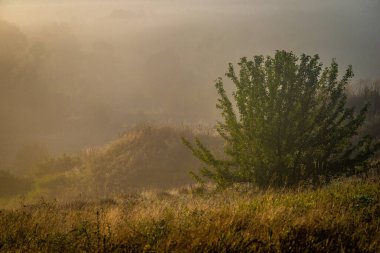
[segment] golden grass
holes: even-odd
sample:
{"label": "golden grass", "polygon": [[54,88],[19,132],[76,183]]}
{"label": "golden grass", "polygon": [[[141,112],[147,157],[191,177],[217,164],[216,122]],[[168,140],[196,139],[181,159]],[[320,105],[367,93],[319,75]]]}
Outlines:
{"label": "golden grass", "polygon": [[237,185],[225,190],[219,190],[211,186],[204,187],[198,186],[179,188],[166,191],[145,191],[111,199],[95,201],[76,201],[64,203],[41,201],[33,205],[25,205],[9,210],[2,210],[0,214],[0,250],[5,251],[76,252],[110,252],[298,252],[380,252],[380,187],[379,180],[343,179],[323,188],[315,189],[272,190],[260,191],[248,185]]}

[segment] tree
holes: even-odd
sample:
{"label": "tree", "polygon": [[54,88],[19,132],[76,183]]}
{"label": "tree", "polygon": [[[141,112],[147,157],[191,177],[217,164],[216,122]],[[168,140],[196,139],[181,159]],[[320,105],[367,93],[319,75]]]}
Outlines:
{"label": "tree", "polygon": [[302,54],[299,58],[291,52],[277,51],[274,57],[255,56],[252,61],[242,58],[238,65],[240,69],[237,75],[231,62],[226,76],[230,78],[236,87],[233,97],[236,102],[235,106],[229,99],[221,78],[216,80],[215,86],[219,95],[217,107],[221,112],[222,121],[217,122],[216,130],[225,141],[224,158],[219,160],[202,143],[199,139],[195,139],[195,145],[183,138],[184,144],[206,165],[200,171],[201,175],[193,174],[197,179],[209,178],[221,186],[236,182],[250,182],[262,187],[270,185],[277,186],[294,185],[305,180],[311,180],[316,183],[321,178],[328,180],[336,176],[353,174],[370,167],[370,159],[380,147],[380,143],[369,136],[359,136],[358,131],[365,119],[368,103],[358,111],[353,108],[346,107],[346,98],[345,89],[353,73],[350,65],[342,78],[338,81],[338,65],[334,59],[329,67],[323,68],[318,55],[310,56]]}

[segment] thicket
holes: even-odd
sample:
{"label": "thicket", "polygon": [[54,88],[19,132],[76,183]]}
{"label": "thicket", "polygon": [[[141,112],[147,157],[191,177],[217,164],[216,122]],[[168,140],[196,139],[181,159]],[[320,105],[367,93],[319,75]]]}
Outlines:
{"label": "thicket", "polygon": [[343,175],[350,175],[369,170],[371,166],[371,159],[380,147],[380,142],[369,135],[359,136],[358,132],[363,124],[369,107],[368,102],[358,110],[347,106],[346,88],[354,74],[350,65],[344,75],[339,79],[337,62],[333,59],[330,66],[323,68],[318,55],[310,56],[302,54],[299,58],[291,52],[277,51],[273,57],[254,56],[253,61],[243,57],[238,64],[239,68],[237,74],[234,67],[231,63],[226,76],[231,79],[236,89],[233,93],[234,105],[230,100],[221,78],[217,79],[215,86],[219,95],[217,107],[221,112],[222,120],[217,123],[216,129],[225,142],[225,158],[219,159],[197,138],[194,145],[184,138],[184,143],[205,166],[200,171],[201,175],[193,174],[200,182],[205,178],[210,179],[222,187],[235,182],[250,182],[262,187],[293,185],[308,181],[315,184],[330,180],[335,177]]}

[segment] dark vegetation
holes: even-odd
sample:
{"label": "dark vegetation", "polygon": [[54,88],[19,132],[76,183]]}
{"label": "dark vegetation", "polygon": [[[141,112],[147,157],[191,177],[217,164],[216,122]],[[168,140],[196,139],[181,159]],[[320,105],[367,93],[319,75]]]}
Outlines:
{"label": "dark vegetation", "polygon": [[26,178],[18,177],[8,172],[4,171],[0,171],[0,198],[4,197],[8,197],[10,196],[26,194],[28,192],[32,190],[33,182],[30,178]]}

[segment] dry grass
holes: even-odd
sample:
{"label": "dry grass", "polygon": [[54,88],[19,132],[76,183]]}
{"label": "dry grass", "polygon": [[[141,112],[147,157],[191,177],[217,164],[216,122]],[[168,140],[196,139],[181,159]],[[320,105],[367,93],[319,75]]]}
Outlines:
{"label": "dry grass", "polygon": [[237,185],[225,190],[218,190],[210,186],[206,187],[196,186],[165,191],[148,191],[95,202],[81,201],[62,203],[41,201],[34,205],[22,205],[12,210],[3,210],[0,214],[0,247],[1,251],[84,252],[217,252],[380,252],[380,187],[379,180],[345,179],[320,189],[274,190],[260,191],[248,185]]}

